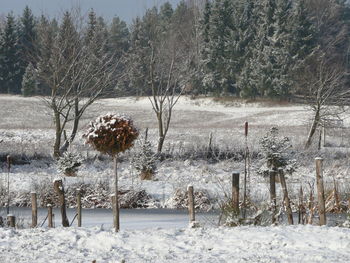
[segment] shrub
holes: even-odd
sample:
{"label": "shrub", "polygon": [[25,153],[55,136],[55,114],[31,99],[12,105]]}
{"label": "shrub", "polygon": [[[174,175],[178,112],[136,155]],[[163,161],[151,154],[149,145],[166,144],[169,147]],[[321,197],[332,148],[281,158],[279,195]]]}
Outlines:
{"label": "shrub", "polygon": [[136,153],[132,160],[132,164],[139,173],[140,171],[141,179],[144,180],[151,180],[156,170],[156,166],[155,163],[157,159],[155,152],[152,150],[152,146],[151,142],[147,139],[147,131],[146,134],[144,141],[140,143],[140,151]]}
{"label": "shrub", "polygon": [[23,76],[22,85],[22,95],[26,97],[29,96],[34,96],[37,88],[36,73],[32,63],[29,63],[27,67]]}
{"label": "shrub", "polygon": [[70,152],[65,152],[58,160],[57,162],[58,170],[63,173],[67,176],[75,176],[78,170],[82,163],[82,157],[78,154],[77,154]]}
{"label": "shrub", "polygon": [[288,137],[280,137],[278,128],[272,127],[270,131],[260,140],[260,144],[264,155],[266,166],[264,166],[260,169],[259,173],[264,175],[268,175],[268,171],[272,169],[276,171],[279,169],[283,169],[293,173],[294,169],[295,163],[288,155],[288,151],[292,146]]}

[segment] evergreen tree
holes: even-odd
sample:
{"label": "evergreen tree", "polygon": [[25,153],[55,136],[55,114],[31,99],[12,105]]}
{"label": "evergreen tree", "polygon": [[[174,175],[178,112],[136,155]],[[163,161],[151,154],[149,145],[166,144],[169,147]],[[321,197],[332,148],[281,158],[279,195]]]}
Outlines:
{"label": "evergreen tree", "polygon": [[[56,35],[57,40],[54,41],[53,48],[53,53],[55,53],[55,56],[51,56],[49,63],[55,65],[55,72],[62,83],[60,83],[59,92],[66,92],[66,90],[71,90],[72,92],[71,96],[75,92],[80,92],[76,89],[80,89],[79,85],[74,85],[75,80],[77,73],[75,72],[79,72],[78,63],[74,63],[79,58],[78,54],[83,56],[82,47],[82,40],[76,29],[72,16],[70,12],[66,11],[63,16],[62,22],[59,28],[57,36]],[[72,84],[76,88],[72,90]],[[70,64],[70,68],[66,67]]]}
{"label": "evergreen tree", "polygon": [[32,63],[29,63],[23,76],[22,85],[22,95],[26,97],[36,95],[37,87],[37,80],[36,73],[34,67]]}
{"label": "evergreen tree", "polygon": [[6,22],[5,27],[0,37],[0,91],[3,93],[8,93],[19,94],[21,91],[21,82],[22,78],[19,52],[18,39],[18,31],[17,31],[15,19],[12,13],[9,13],[6,18]]}
{"label": "evergreen tree", "polygon": [[116,54],[116,57],[119,58],[126,52],[128,51],[130,44],[129,39],[130,35],[129,30],[126,23],[123,21],[118,17],[114,17],[110,26],[109,31],[108,48],[110,53]]}
{"label": "evergreen tree", "polygon": [[127,57],[127,67],[128,77],[132,90],[128,90],[129,94],[134,92],[138,95],[148,95],[151,93],[149,85],[149,69],[152,50],[152,45],[157,46],[161,37],[161,28],[159,22],[159,16],[157,8],[148,9],[142,19],[136,18],[131,28],[130,47]]}
{"label": "evergreen tree", "polygon": [[96,14],[93,9],[91,9],[88,15],[88,23],[87,30],[85,38],[85,44],[88,45],[91,43],[96,36],[97,28],[97,21]]}
{"label": "evergreen tree", "polygon": [[142,22],[140,18],[136,18],[131,28],[130,47],[127,58],[127,67],[128,77],[132,91],[129,90],[128,92],[134,93],[139,96],[150,94],[150,92],[147,86],[149,77],[149,69],[148,71],[149,61],[148,40],[143,32],[144,28]]}
{"label": "evergreen tree", "polygon": [[58,44],[61,48],[64,47],[63,52],[63,58],[69,61],[76,58],[71,55],[74,54],[80,47],[80,41],[79,36],[76,29],[70,12],[66,11],[63,16],[63,19],[58,31]]}
{"label": "evergreen tree", "polygon": [[202,88],[201,92],[206,94],[207,93],[211,91],[210,84],[211,80],[207,77],[210,73],[209,55],[210,47],[210,31],[211,27],[210,27],[212,8],[212,4],[210,0],[206,0],[204,8],[202,17],[200,21],[201,42],[200,53],[200,60],[199,65],[201,77],[202,84]]}
{"label": "evergreen tree", "polygon": [[[38,75],[49,75],[48,70],[52,52],[53,50],[53,42],[57,34],[58,30],[58,26],[55,20],[49,21],[48,18],[42,15],[39,20],[37,25],[38,47],[37,49],[38,55],[41,58],[40,61],[37,61],[37,65]],[[50,95],[50,88],[42,81],[38,78],[37,88],[37,92],[36,90],[37,95]]]}
{"label": "evergreen tree", "polygon": [[[210,28],[211,14],[212,5],[210,0],[206,0],[206,1],[203,13],[203,19],[201,20],[202,28],[202,36],[204,43],[204,47],[208,47],[207,46],[210,40],[209,36],[210,32]],[[205,50],[204,51],[205,53]]]}
{"label": "evergreen tree", "polygon": [[107,50],[108,42],[108,34],[106,25],[103,18],[101,17],[96,17],[95,13],[92,9],[89,13],[88,17],[88,23],[85,38],[85,45],[97,58],[102,57],[106,54]]}
{"label": "evergreen tree", "polygon": [[33,62],[33,58],[35,57],[35,51],[37,47],[36,41],[37,37],[36,26],[36,22],[31,10],[28,6],[26,6],[20,19],[19,32],[19,44],[21,51],[22,69],[24,73],[24,71],[29,63],[29,62]]}
{"label": "evergreen tree", "polygon": [[297,0],[295,6],[293,19],[291,25],[291,41],[289,47],[289,51],[292,59],[293,65],[293,72],[294,88],[293,93],[302,94],[305,92],[302,82],[303,82],[303,77],[301,77],[310,60],[317,48],[316,30],[309,16],[310,16],[308,9],[307,9],[305,0]]}
{"label": "evergreen tree", "polygon": [[[198,94],[202,88],[202,79],[203,77],[201,69],[201,44],[199,22],[200,24],[200,9],[195,5],[188,3],[190,2],[181,1],[177,6],[172,16],[171,25],[171,31],[174,36],[172,41],[174,41],[178,47],[178,51],[183,58],[187,58],[186,72],[189,77],[187,83],[183,83],[186,85],[186,92],[189,92],[193,94]],[[169,36],[170,38],[173,36]]]}
{"label": "evergreen tree", "polygon": [[171,4],[169,2],[165,2],[160,8],[159,16],[161,25],[163,26],[163,32],[166,30],[171,23],[172,18],[174,11]]}
{"label": "evergreen tree", "polygon": [[[254,41],[255,33],[256,35],[257,18],[255,14],[255,2],[252,0],[243,1],[245,0],[238,0],[234,2],[235,15],[233,22],[233,30],[231,30],[230,39],[228,42],[228,47],[227,47],[230,60],[230,70],[232,77],[235,81],[235,86],[236,94],[242,95],[244,92],[240,94],[242,90],[247,83],[243,84],[242,80],[249,75],[246,68],[244,69],[245,64],[250,64],[249,59],[251,58]],[[243,74],[243,70],[245,71]]]}
{"label": "evergreen tree", "polygon": [[259,94],[259,89],[257,84],[254,80],[254,68],[255,59],[251,58],[248,58],[245,62],[245,63],[241,71],[237,81],[237,85],[239,88],[240,92],[240,96],[244,98],[250,98],[255,99]]}
{"label": "evergreen tree", "polygon": [[108,27],[103,17],[101,16],[100,15],[97,19],[97,32],[96,41],[101,44],[100,45],[101,54],[106,55],[107,55],[108,49],[109,43],[108,45],[109,37]]}
{"label": "evergreen tree", "polygon": [[241,85],[245,85],[242,90],[241,96],[247,96],[254,97],[258,95],[261,96],[285,98],[289,96],[292,83],[291,73],[293,66],[292,60],[290,54],[291,33],[292,13],[292,5],[290,0],[264,0],[259,7],[260,12],[259,14],[257,31],[255,45],[251,59],[244,67],[240,82]]}
{"label": "evergreen tree", "polygon": [[257,88],[252,81],[252,76],[251,76],[254,65],[254,61],[252,58],[253,51],[256,47],[257,40],[256,33],[257,35],[258,22],[257,24],[258,17],[257,13],[259,8],[255,8],[258,6],[254,0],[237,0],[236,5],[237,14],[236,17],[235,22],[237,29],[238,38],[234,47],[236,47],[236,56],[237,60],[235,64],[237,69],[237,83],[236,87],[238,92],[241,97],[247,97],[254,98],[258,95]]}
{"label": "evergreen tree", "polygon": [[293,18],[291,28],[292,26],[290,52],[292,57],[299,63],[303,62],[313,51],[316,45],[316,32],[308,13],[308,11],[305,4],[305,0],[296,0],[295,11]]}
{"label": "evergreen tree", "polygon": [[293,21],[292,12],[292,4],[291,0],[276,0],[276,8],[274,18],[275,22],[274,26],[275,30],[271,42],[273,50],[273,78],[272,87],[267,96],[274,97],[286,98],[290,95],[290,91],[292,84],[292,78],[293,60],[290,53],[290,45],[292,42],[291,25]]}
{"label": "evergreen tree", "polygon": [[145,137],[143,141],[139,143],[140,149],[141,150],[137,152],[132,159],[132,163],[136,170],[140,173],[142,181],[143,180],[145,179],[148,180],[152,179],[154,174],[156,171],[156,165],[157,157],[156,153],[152,149],[153,147],[151,143],[148,139],[148,130],[147,128],[145,135]]}
{"label": "evergreen tree", "polygon": [[222,94],[226,94],[229,92],[236,92],[234,87],[235,81],[230,71],[228,49],[227,47],[230,40],[233,28],[233,20],[234,10],[232,1],[228,0],[216,0],[213,5],[211,12],[209,40],[207,51],[208,53],[208,57],[206,63],[206,77],[204,80],[204,85],[206,85],[208,90],[213,92],[218,95]]}

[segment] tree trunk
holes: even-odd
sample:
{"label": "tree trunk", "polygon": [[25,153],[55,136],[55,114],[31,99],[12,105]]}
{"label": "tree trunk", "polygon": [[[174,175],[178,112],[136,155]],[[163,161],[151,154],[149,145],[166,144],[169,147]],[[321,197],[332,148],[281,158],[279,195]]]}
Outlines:
{"label": "tree trunk", "polygon": [[119,206],[118,189],[118,181],[117,164],[117,156],[116,154],[113,158],[114,165],[115,185],[114,184],[115,190],[115,214],[114,223],[115,231],[118,232],[120,228],[119,213]]}
{"label": "tree trunk", "polygon": [[165,138],[163,127],[162,113],[158,113],[160,114],[157,114],[158,124],[159,134],[158,145],[157,152],[160,153],[161,153],[163,146]]}
{"label": "tree trunk", "polygon": [[69,223],[66,212],[66,206],[64,189],[63,185],[62,180],[55,180],[54,183],[54,188],[57,193],[59,196],[59,198],[61,206],[62,224],[65,227],[69,227]]}
{"label": "tree trunk", "polygon": [[78,99],[75,100],[75,104],[74,106],[75,110],[74,114],[75,114],[72,131],[68,139],[66,139],[59,151],[61,156],[64,152],[66,152],[68,148],[73,141],[77,133],[79,125],[80,118],[79,107],[79,103]]}
{"label": "tree trunk", "polygon": [[307,140],[305,144],[305,148],[309,148],[311,145],[312,140],[313,136],[315,133],[320,121],[320,109],[317,109],[312,125],[310,129],[309,134]]}
{"label": "tree trunk", "polygon": [[54,149],[53,147],[54,152],[53,154],[55,158],[56,158],[60,157],[60,153],[61,137],[62,132],[61,127],[60,115],[58,111],[57,113],[55,110],[54,114],[55,132],[55,136]]}
{"label": "tree trunk", "polygon": [[164,136],[160,137],[159,136],[158,147],[157,152],[160,153],[162,152],[162,150],[165,138],[164,137]]}

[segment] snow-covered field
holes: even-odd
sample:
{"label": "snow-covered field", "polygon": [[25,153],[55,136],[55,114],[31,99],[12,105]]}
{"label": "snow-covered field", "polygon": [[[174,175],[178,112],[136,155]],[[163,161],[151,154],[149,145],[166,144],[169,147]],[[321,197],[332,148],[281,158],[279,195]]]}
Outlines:
{"label": "snow-covered field", "polygon": [[209,228],[161,229],[157,228],[146,230],[121,231],[117,234],[111,231],[98,228],[82,228],[28,229],[22,230],[0,229],[0,248],[1,262],[31,262],[91,262],[95,260],[99,262],[157,262],[219,263],[224,262],[288,262],[292,263],[299,262],[345,263],[350,261],[350,230],[344,228],[308,226],[279,226],[275,227],[248,227],[226,228]]}

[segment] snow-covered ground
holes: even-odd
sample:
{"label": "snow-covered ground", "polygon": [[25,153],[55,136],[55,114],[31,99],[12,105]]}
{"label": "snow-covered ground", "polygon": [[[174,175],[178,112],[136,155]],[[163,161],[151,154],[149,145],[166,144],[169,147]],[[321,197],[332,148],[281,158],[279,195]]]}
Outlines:
{"label": "snow-covered ground", "polygon": [[277,227],[247,227],[225,228],[205,228],[165,229],[155,228],[147,230],[123,230],[117,233],[99,228],[82,228],[28,229],[22,230],[0,229],[0,248],[1,262],[37,262],[91,262],[95,260],[99,262],[158,262],[220,263],[225,262],[302,262],[343,263],[350,262],[350,230],[345,228],[308,226],[279,226]]}

